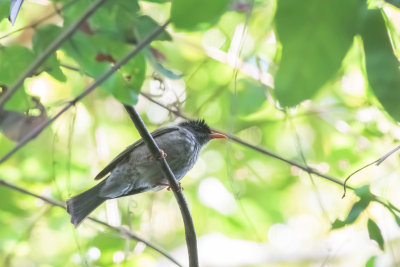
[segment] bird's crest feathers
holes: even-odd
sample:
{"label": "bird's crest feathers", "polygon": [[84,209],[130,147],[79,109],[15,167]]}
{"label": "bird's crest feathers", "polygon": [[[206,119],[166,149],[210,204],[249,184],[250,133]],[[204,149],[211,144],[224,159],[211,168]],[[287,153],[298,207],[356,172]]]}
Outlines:
{"label": "bird's crest feathers", "polygon": [[199,119],[197,120],[191,120],[180,123],[179,125],[183,127],[188,127],[193,129],[196,131],[205,133],[209,134],[211,133],[211,129],[210,128],[206,123],[204,119]]}

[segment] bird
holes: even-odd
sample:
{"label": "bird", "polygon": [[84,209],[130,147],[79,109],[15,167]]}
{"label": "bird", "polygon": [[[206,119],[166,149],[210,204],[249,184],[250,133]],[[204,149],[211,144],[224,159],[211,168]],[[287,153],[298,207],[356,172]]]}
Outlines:
{"label": "bird", "polygon": [[[129,146],[112,160],[103,170],[99,172],[95,178],[97,180],[107,177],[95,186],[88,190],[67,200],[67,210],[71,217],[71,222],[76,228],[93,211],[101,204],[108,199],[113,199],[145,192],[150,190],[157,191],[169,186],[168,181],[157,164],[142,138],[133,144]],[[213,139],[223,139],[227,138],[225,135],[211,130],[204,120],[187,120],[176,125],[158,129],[151,133],[160,150],[161,153],[165,158],[177,180],[179,182],[194,165],[198,158],[201,150],[203,146]]]}

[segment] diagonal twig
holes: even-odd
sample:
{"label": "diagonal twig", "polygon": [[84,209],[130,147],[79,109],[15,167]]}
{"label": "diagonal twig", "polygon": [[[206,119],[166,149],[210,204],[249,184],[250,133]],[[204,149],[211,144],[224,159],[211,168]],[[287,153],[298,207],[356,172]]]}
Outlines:
{"label": "diagonal twig", "polygon": [[184,223],[187,247],[189,256],[189,267],[195,267],[199,266],[198,257],[196,235],[193,221],[185,198],[172,171],[169,166],[166,160],[162,155],[159,148],[154,140],[152,136],[147,129],[144,123],[134,107],[129,106],[125,105],[124,107],[130,116],[136,128],[140,134],[144,142],[149,149],[153,157],[157,159],[164,175],[167,179],[177,201],[181,212]]}
{"label": "diagonal twig", "polygon": [[[87,217],[92,221],[98,224],[100,224],[115,231],[119,233],[122,237],[132,239],[141,242],[145,244],[149,247],[161,254],[173,262],[178,266],[182,266],[181,264],[164,250],[163,249],[140,237],[135,234],[127,229],[120,227],[116,227],[109,224],[103,221],[97,219],[93,217]],[[40,199],[45,202],[53,206],[63,208],[61,209],[67,210],[64,204],[60,202],[51,199],[34,193],[27,190],[21,187],[17,186],[2,179],[0,179],[0,186],[3,186],[19,192],[23,194],[31,196]]]}
{"label": "diagonal twig", "polygon": [[400,149],[400,146],[395,146],[397,147],[393,149],[378,159],[358,169],[349,175],[345,180],[343,186],[343,193],[342,198],[344,198],[346,194],[347,183],[352,176],[364,169],[374,164],[377,166],[378,166],[390,156],[396,152]]}
{"label": "diagonal twig", "polygon": [[161,26],[160,26],[152,33],[142,41],[127,55],[121,60],[114,65],[109,71],[104,74],[99,78],[91,85],[87,88],[79,95],[70,102],[63,108],[54,116],[45,121],[28,134],[24,136],[16,146],[0,159],[0,164],[4,162],[27,143],[34,138],[53,122],[65,112],[83,98],[95,89],[115,72],[122,66],[127,63],[130,59],[136,55],[153,40],[162,32],[169,23],[168,21]]}
{"label": "diagonal twig", "polygon": [[10,87],[2,96],[0,99],[0,109],[2,109],[7,101],[11,98],[14,93],[23,85],[25,79],[33,75],[38,67],[45,62],[45,60],[57,50],[62,44],[66,40],[78,29],[81,24],[85,21],[103,4],[108,0],[98,0],[92,4],[76,22],[70,26],[49,45],[30,65],[25,71]]}

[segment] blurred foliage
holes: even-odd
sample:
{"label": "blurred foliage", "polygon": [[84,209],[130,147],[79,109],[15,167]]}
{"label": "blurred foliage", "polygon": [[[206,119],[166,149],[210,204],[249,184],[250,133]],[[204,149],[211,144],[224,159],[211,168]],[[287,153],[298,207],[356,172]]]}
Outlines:
{"label": "blurred foliage", "polygon": [[[399,69],[400,13],[398,1],[364,0],[229,0],[212,1],[158,0],[109,0],[87,20],[23,85],[0,112],[0,155],[4,155],[32,128],[57,112],[134,48],[160,25],[170,20],[172,24],[147,47],[7,161],[0,165],[0,178],[41,195],[62,201],[95,185],[92,179],[115,155],[140,137],[120,103],[135,104],[150,131],[182,120],[139,94],[143,91],[160,103],[193,118],[204,118],[209,125],[238,137],[249,143],[343,181],[349,174],[384,155],[398,144],[400,133],[398,126],[400,92]],[[400,238],[400,188],[399,157],[394,153],[378,166],[372,165],[352,176],[349,182],[353,189],[342,200],[343,187],[231,141],[223,142],[213,141],[204,150],[198,162],[183,181],[184,191],[190,206],[199,239],[201,266],[392,266],[399,264]],[[167,266],[170,262],[154,251],[133,240],[127,240],[105,227],[86,221],[75,231],[65,211],[5,187],[0,187],[0,266]],[[61,33],[80,18],[92,0],[54,0],[50,1],[25,1],[13,27],[8,20],[10,1],[0,1],[0,92],[4,93],[29,65]],[[165,190],[110,201],[96,210],[92,215],[113,225],[121,225],[170,252],[183,264],[187,258],[182,220],[173,195]],[[54,15],[37,25],[37,21],[50,14]],[[69,5],[61,11],[54,10]]]}

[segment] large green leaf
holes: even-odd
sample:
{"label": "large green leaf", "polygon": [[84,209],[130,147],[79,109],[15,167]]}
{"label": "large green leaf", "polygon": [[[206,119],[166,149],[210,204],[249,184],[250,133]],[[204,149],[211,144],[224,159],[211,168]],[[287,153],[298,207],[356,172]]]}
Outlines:
{"label": "large green leaf", "polygon": [[[33,49],[38,57],[57,37],[62,31],[62,29],[55,25],[47,25],[36,30],[33,39]],[[42,68],[43,70],[47,72],[56,79],[62,82],[66,82],[66,77],[60,68],[60,64],[55,53],[47,59]]]}
{"label": "large green leaf", "polygon": [[369,83],[373,91],[387,112],[396,120],[400,120],[400,107],[399,103],[400,99],[400,73],[398,60],[394,54],[386,27],[384,19],[380,10],[370,10],[367,14],[361,33],[364,45],[366,67]]}
{"label": "large green leaf", "polygon": [[201,1],[191,0],[172,0],[171,12],[170,17],[171,17],[171,21],[175,26],[177,28],[187,30],[196,30],[209,28],[217,22],[219,18],[227,8],[231,0],[205,0]]}
{"label": "large green leaf", "polygon": [[34,54],[28,48],[16,45],[12,45],[0,48],[0,85],[4,85],[9,86],[21,75],[34,59]]}
{"label": "large green leaf", "polygon": [[276,26],[277,34],[282,45],[282,56],[278,71],[275,78],[276,95],[282,106],[293,106],[298,104],[302,101],[311,97],[330,79],[336,74],[340,67],[343,59],[351,45],[357,30],[360,18],[360,12],[364,9],[365,1],[357,0],[307,0],[303,1],[291,0],[279,0],[276,16]]}
{"label": "large green leaf", "polygon": [[238,91],[235,97],[235,103],[234,107],[235,111],[238,115],[248,115],[257,111],[263,105],[266,100],[266,86],[260,83],[257,83],[249,79],[243,79],[238,81],[237,86]]}
{"label": "large green leaf", "polygon": [[7,18],[9,14],[10,6],[10,1],[0,1],[0,22],[3,18]]}
{"label": "large green leaf", "polygon": [[[34,55],[32,51],[25,47],[14,45],[9,46],[0,48],[0,85],[9,87],[25,70],[31,63],[34,59]],[[30,104],[30,99],[22,88],[19,88],[16,92],[7,102],[5,106],[6,109],[18,110],[25,111]]]}

